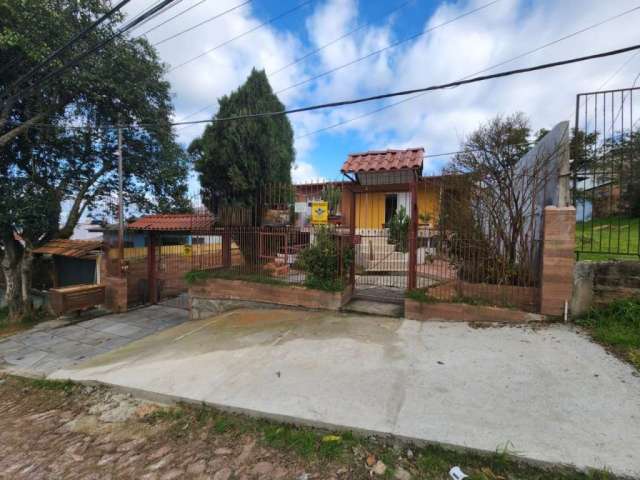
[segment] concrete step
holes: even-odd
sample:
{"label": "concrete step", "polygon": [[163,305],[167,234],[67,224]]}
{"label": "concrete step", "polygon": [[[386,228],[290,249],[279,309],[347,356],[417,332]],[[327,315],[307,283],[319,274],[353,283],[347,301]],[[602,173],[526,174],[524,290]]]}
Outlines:
{"label": "concrete step", "polygon": [[352,299],[349,303],[342,307],[342,311],[354,313],[381,316],[395,317],[399,318],[404,316],[404,307],[402,304],[381,302],[359,299]]}

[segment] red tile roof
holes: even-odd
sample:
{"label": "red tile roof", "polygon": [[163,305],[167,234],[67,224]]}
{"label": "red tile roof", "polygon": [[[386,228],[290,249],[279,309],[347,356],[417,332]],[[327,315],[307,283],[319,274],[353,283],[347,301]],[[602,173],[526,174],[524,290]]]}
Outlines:
{"label": "red tile roof", "polygon": [[424,153],[424,148],[411,148],[413,149],[401,150],[373,151],[362,153],[350,154],[340,170],[345,173],[350,172],[364,172],[387,171],[406,169],[422,168]]}
{"label": "red tile roof", "polygon": [[204,213],[192,214],[188,213],[186,214],[168,214],[148,215],[140,218],[127,225],[127,229],[134,230],[161,231],[206,231],[210,229],[214,226],[214,217],[209,213]]}
{"label": "red tile roof", "polygon": [[92,251],[100,250],[102,246],[102,240],[82,240],[56,239],[48,242],[44,245],[33,250],[34,253],[56,255],[79,258],[91,255]]}

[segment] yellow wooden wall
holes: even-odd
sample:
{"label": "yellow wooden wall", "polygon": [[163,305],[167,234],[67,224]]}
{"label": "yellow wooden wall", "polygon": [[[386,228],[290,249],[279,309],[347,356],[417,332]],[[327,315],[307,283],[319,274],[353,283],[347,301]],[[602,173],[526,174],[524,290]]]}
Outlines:
{"label": "yellow wooden wall", "polygon": [[[361,193],[356,195],[356,228],[361,229],[380,229],[384,223],[385,203],[385,197],[388,193],[374,192],[376,193]],[[438,219],[440,203],[439,200],[439,193],[437,185],[420,184],[418,188],[418,208],[419,214],[428,213],[431,217],[430,224],[434,226]]]}

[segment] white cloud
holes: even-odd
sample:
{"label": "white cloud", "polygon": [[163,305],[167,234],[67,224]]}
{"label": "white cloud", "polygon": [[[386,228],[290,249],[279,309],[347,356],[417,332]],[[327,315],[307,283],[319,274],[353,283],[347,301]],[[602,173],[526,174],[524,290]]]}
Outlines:
{"label": "white cloud", "polygon": [[[281,98],[288,107],[447,82],[469,75],[635,6],[633,1],[570,0],[554,1],[501,0],[491,6],[404,44],[281,94]],[[531,117],[533,128],[549,127],[572,116],[576,93],[597,89],[631,54],[430,93],[332,130],[337,135],[356,135],[372,149],[392,147],[424,146],[428,153],[455,150],[463,137],[484,121],[496,115],[522,111]],[[242,83],[253,66],[273,71],[289,63],[309,50],[326,44],[364,22],[362,13],[369,3],[352,0],[328,0],[316,3],[314,9],[299,12],[311,46],[272,25],[246,36],[170,74],[178,119],[210,104]],[[393,17],[367,26],[306,60],[273,76],[271,80],[274,89],[278,90],[367,54],[414,33],[395,23]],[[636,43],[639,11],[493,70],[498,71],[598,52]],[[160,55],[167,62],[176,64],[259,24],[251,8],[247,6],[159,47]],[[290,116],[296,135],[297,169],[292,172],[295,179],[308,179],[318,175],[320,160],[312,157],[318,137],[304,135],[326,126],[345,121],[391,102],[369,104]],[[155,41],[230,7],[236,0],[207,2],[149,35]],[[430,18],[424,20],[424,29],[431,28],[484,4],[487,0],[443,2]],[[640,67],[640,54],[607,87],[629,86]],[[203,130],[201,126],[180,130],[180,139],[186,142]],[[157,22],[193,3],[182,2]],[[216,106],[196,118],[212,115]]]}

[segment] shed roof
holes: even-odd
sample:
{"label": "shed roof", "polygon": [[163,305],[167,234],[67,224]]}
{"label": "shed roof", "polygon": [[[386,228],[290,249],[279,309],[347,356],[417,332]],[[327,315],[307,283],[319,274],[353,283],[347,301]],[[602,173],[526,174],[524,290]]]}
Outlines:
{"label": "shed roof", "polygon": [[209,213],[199,213],[197,214],[187,213],[185,214],[166,214],[148,215],[140,218],[127,225],[128,230],[161,231],[205,231],[214,227],[214,217]]}
{"label": "shed roof", "polygon": [[79,258],[88,256],[93,252],[102,248],[102,240],[84,240],[56,239],[48,242],[42,246],[34,249],[33,253],[56,255]]}
{"label": "shed roof", "polygon": [[369,151],[369,152],[349,154],[348,158],[343,165],[341,169],[342,173],[377,172],[410,169],[422,169],[424,153],[424,147],[401,150]]}

